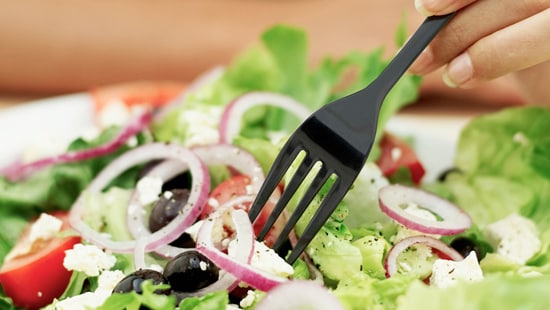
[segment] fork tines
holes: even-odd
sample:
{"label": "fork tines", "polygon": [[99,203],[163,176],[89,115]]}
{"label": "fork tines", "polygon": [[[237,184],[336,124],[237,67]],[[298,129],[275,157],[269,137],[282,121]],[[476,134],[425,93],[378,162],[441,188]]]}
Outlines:
{"label": "fork tines", "polygon": [[[332,213],[345,194],[352,182],[336,174],[335,169],[330,169],[323,158],[304,147],[303,132],[298,131],[290,139],[279,154],[249,212],[250,219],[254,221],[291,166],[297,165],[294,172],[258,236],[258,240],[263,240],[283,211],[300,186],[308,186],[272,247],[276,250],[280,249],[287,239],[293,228],[322,188],[332,176],[334,180],[328,192],[324,196],[313,217],[303,232],[287,258],[288,263],[293,263],[301,254]],[[311,181],[305,182],[306,177],[311,174]]]}

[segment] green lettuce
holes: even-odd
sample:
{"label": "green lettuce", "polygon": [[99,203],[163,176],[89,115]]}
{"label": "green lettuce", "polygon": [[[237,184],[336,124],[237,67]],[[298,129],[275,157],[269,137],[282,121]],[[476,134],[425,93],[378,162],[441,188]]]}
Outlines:
{"label": "green lettuce", "polygon": [[412,310],[420,309],[427,310],[444,309],[448,310],[479,309],[547,309],[550,300],[548,296],[547,290],[550,285],[550,276],[529,277],[498,275],[487,277],[482,281],[471,283],[459,283],[454,286],[442,289],[420,283],[413,284],[399,302],[398,310]]}

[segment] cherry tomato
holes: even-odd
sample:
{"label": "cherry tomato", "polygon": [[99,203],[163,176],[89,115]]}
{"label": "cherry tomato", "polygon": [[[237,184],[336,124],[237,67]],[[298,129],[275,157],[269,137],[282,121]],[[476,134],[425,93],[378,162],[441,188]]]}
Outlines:
{"label": "cherry tomato", "polygon": [[381,155],[377,162],[378,165],[385,176],[390,177],[401,168],[406,168],[410,173],[411,179],[415,184],[419,184],[425,173],[425,169],[412,148],[406,143],[397,137],[391,134],[385,133],[381,141]]}
{"label": "cherry tomato", "polygon": [[[233,199],[247,194],[247,188],[251,183],[250,177],[245,175],[240,174],[232,177],[219,184],[210,194],[209,201],[203,210],[201,218],[206,218],[211,213],[216,210],[216,208]],[[268,202],[264,207],[253,225],[256,236],[260,233],[269,215],[274,207],[274,203]],[[284,217],[281,216],[276,222],[265,238],[265,243],[269,246],[273,245],[279,233],[282,229],[284,225]],[[244,205],[245,212],[250,206],[250,202]],[[215,205],[210,204],[212,200],[216,201]]]}
{"label": "cherry tomato", "polygon": [[[63,262],[65,255],[65,251],[73,248],[74,244],[80,242],[80,237],[76,236],[69,236],[61,238],[55,237],[46,241],[39,240],[33,244],[29,253],[18,255],[5,260],[0,270],[0,282],[7,296],[11,298],[16,306],[31,309],[38,309],[52,302],[54,298],[61,296],[68,284],[72,273],[63,266]],[[22,234],[12,252],[22,248],[27,248],[29,242],[29,234],[31,225],[29,224]],[[67,213],[63,212],[56,212],[51,214],[55,216],[63,221],[62,231],[69,229]]]}
{"label": "cherry tomato", "polygon": [[98,112],[105,108],[108,104],[114,100],[121,101],[128,107],[136,105],[146,105],[152,108],[158,108],[164,105],[181,94],[187,85],[181,82],[159,81],[139,81],[117,84],[98,88],[90,91],[94,101],[96,112]]}

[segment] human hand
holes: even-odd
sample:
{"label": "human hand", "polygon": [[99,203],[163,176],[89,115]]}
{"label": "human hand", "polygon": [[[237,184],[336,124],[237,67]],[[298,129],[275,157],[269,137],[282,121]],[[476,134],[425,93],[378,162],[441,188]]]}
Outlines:
{"label": "human hand", "polygon": [[[550,84],[550,4],[550,0],[529,0],[525,1],[501,0],[415,0],[415,6],[419,12],[425,15],[440,15],[458,11],[456,15],[419,57],[409,70],[414,73],[424,75],[444,66],[443,79],[448,86],[467,88],[504,75],[515,72],[525,91],[530,93],[529,100],[541,100],[550,105],[550,93],[544,85]],[[540,80],[547,80],[543,84]]]}

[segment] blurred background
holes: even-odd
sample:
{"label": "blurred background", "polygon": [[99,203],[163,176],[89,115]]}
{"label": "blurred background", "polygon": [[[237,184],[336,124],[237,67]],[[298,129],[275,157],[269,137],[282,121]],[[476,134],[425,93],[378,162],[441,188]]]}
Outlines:
{"label": "blurred background", "polygon": [[[137,80],[167,80],[190,81],[199,74],[215,66],[225,64],[248,46],[257,42],[260,34],[273,24],[284,23],[304,28],[308,35],[312,65],[325,56],[340,56],[352,50],[370,50],[384,45],[386,56],[391,57],[396,51],[394,35],[399,24],[405,21],[411,34],[424,19],[414,8],[414,0],[216,0],[184,1],[162,0],[157,1],[129,0],[107,1],[73,0],[24,0],[14,1],[0,0],[2,8],[0,12],[0,47],[0,107],[9,107],[29,100],[63,94],[83,91],[104,85]],[[441,82],[441,71],[425,76],[419,102],[408,109],[431,113],[465,113],[490,110],[500,106],[521,103],[519,93],[511,81],[504,78],[470,90],[450,89]]]}

